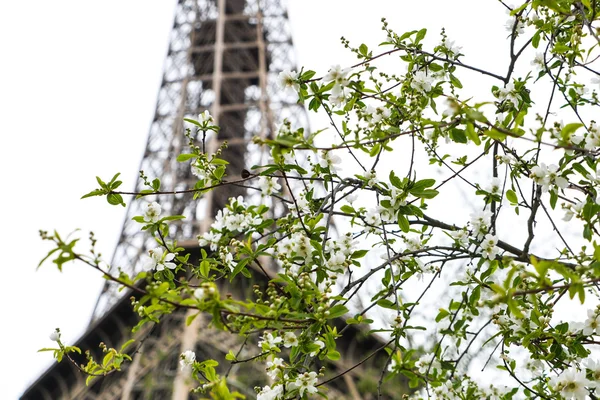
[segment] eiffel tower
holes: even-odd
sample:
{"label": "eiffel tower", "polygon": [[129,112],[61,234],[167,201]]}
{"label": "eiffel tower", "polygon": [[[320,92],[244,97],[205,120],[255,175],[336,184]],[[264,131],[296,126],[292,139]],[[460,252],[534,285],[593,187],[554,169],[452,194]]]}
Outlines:
{"label": "eiffel tower", "polygon": [[[178,163],[173,156],[184,152],[187,142],[183,118],[193,118],[208,109],[221,131],[206,138],[207,153],[213,152],[227,141],[222,157],[228,161],[227,180],[237,180],[246,166],[255,164],[264,154],[250,143],[253,137],[270,138],[284,118],[294,126],[307,126],[307,114],[296,99],[278,88],[275,80],[280,71],[296,69],[291,34],[285,6],[281,0],[178,0],[161,87],[140,170],[151,179],[161,177],[161,191],[180,191],[193,187],[197,179],[192,174],[188,163]],[[123,366],[123,372],[94,380],[88,387],[85,383],[86,377],[69,361],[55,364],[27,389],[21,398],[34,400],[79,399],[167,399],[180,400],[197,398],[189,393],[193,384],[178,367],[179,353],[194,348],[199,359],[222,359],[227,352],[239,345],[239,338],[229,333],[207,328],[208,320],[198,317],[187,327],[186,312],[174,312],[153,327],[147,327],[137,332],[136,338],[144,344],[132,356],[132,362]],[[153,196],[149,201],[159,201],[166,215],[185,215],[185,219],[171,226],[170,236],[178,238],[180,245],[198,253],[196,236],[209,228],[216,210],[222,208],[230,197],[244,193],[242,188],[227,186],[226,190],[211,192],[196,201],[191,194]],[[140,319],[131,309],[130,292],[118,292],[116,285],[107,282],[100,295],[88,330],[76,345],[83,349],[96,349],[99,342],[118,349]],[[131,218],[143,214],[142,208],[146,200],[130,202],[120,239],[111,263],[114,273],[119,268],[133,276],[140,271],[147,249],[156,247],[154,240],[140,232],[140,225]],[[263,371],[234,368],[230,370],[233,388],[250,398],[255,398],[253,387],[265,382]],[[355,382],[360,374],[358,369],[344,376],[341,387],[328,389],[330,398],[369,399],[360,393]],[[381,345],[376,339],[364,339],[359,346],[354,340],[347,341],[339,350],[351,354],[358,348],[373,349]],[[346,359],[346,367],[358,362],[359,351],[356,358],[351,356]],[[148,188],[138,182],[135,192]],[[96,359],[103,356],[98,350]]]}

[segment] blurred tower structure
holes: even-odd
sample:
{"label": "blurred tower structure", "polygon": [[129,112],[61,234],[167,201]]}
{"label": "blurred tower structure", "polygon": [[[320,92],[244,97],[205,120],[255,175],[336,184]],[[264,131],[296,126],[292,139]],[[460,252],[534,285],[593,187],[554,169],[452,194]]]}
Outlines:
{"label": "blurred tower structure", "polygon": [[[250,143],[253,136],[270,137],[278,123],[286,117],[295,126],[306,126],[307,117],[303,107],[297,104],[295,96],[290,96],[277,88],[276,77],[282,70],[295,68],[292,40],[285,4],[279,0],[180,0],[177,5],[164,72],[154,117],[140,169],[151,179],[160,177],[163,191],[179,191],[192,188],[198,179],[192,174],[188,163],[178,163],[175,157],[186,149],[188,140],[185,136],[184,117],[196,119],[199,113],[209,110],[220,130],[218,135],[207,135],[206,144],[207,153],[214,152],[225,140],[229,144],[222,157],[231,163],[227,166],[227,180],[239,179],[242,170],[248,165],[253,165],[262,155],[259,149]],[[216,190],[202,196],[201,201],[194,201],[192,194],[152,196],[147,201],[158,201],[163,209],[163,215],[185,215],[185,219],[172,226],[171,236],[180,240],[193,239],[208,228],[216,211],[224,206],[228,198],[243,193],[240,188],[228,186],[225,190]],[[142,200],[130,203],[119,241],[110,268],[120,268],[132,276],[141,270],[141,264],[148,249],[156,247],[156,243],[141,232],[139,223],[131,220],[133,216],[142,215]],[[107,282],[98,300],[93,319],[97,319],[119,299],[118,286]],[[149,188],[138,181],[136,192]]]}
{"label": "blurred tower structure", "polygon": [[[177,163],[176,156],[185,151],[188,144],[183,118],[197,119],[198,114],[208,109],[220,129],[218,135],[208,134],[205,143],[207,153],[215,152],[225,140],[228,144],[221,157],[229,162],[226,171],[228,181],[239,179],[243,169],[259,162],[263,154],[250,140],[255,136],[266,138],[272,136],[277,125],[286,117],[294,126],[307,126],[306,112],[296,99],[278,88],[276,81],[279,72],[296,67],[285,0],[178,0],[156,108],[140,168],[149,179],[161,178],[161,191],[180,191],[193,188],[198,178],[192,175],[189,163]],[[89,387],[85,385],[85,376],[69,361],[54,365],[24,393],[23,399],[188,399],[191,385],[178,367],[179,355],[184,350],[195,349],[199,359],[213,358],[220,359],[240,340],[233,335],[208,329],[199,332],[202,318],[197,318],[191,326],[185,326],[185,312],[176,312],[153,327],[140,330],[136,336],[143,346],[123,372],[93,381]],[[118,275],[118,268],[133,276],[140,271],[148,249],[156,247],[156,242],[140,230],[140,224],[132,220],[132,216],[141,215],[145,201],[159,201],[165,215],[185,215],[185,219],[171,224],[170,236],[192,250],[199,245],[195,237],[208,229],[217,210],[225,206],[228,198],[243,193],[243,188],[228,185],[221,190],[214,190],[195,201],[192,194],[151,196],[147,199],[130,201],[121,235],[111,263],[112,272]],[[111,347],[118,347],[129,335],[140,318],[132,312],[129,297],[133,292],[117,291],[119,286],[107,281],[97,302],[88,331],[77,343],[84,349],[95,349],[100,341]],[[263,380],[264,372],[255,371],[240,377],[240,387],[235,389],[253,398],[253,382]],[[146,189],[141,181],[135,187],[136,192]],[[95,358],[103,359],[99,351]]]}
{"label": "blurred tower structure", "polygon": [[[226,140],[228,146],[220,156],[229,162],[226,172],[228,181],[239,179],[243,169],[258,163],[264,154],[250,142],[255,135],[264,138],[273,137],[277,125],[287,118],[294,127],[308,126],[306,111],[296,101],[296,97],[278,88],[276,82],[279,71],[296,69],[290,28],[284,0],[178,0],[157,104],[140,169],[150,179],[161,178],[161,191],[183,191],[194,187],[197,179],[191,172],[189,162],[177,163],[176,156],[186,150],[187,142],[183,118],[196,118],[199,113],[209,110],[220,130],[218,135],[206,135],[206,152],[211,154]],[[71,362],[55,363],[27,389],[21,398],[28,400],[111,400],[166,399],[179,400],[197,399],[198,395],[189,394],[193,383],[179,367],[179,354],[193,348],[199,360],[210,359],[224,360],[224,355],[241,344],[239,336],[207,327],[208,321],[200,315],[188,327],[185,312],[180,310],[160,320],[160,324],[147,324],[136,332],[132,362],[124,363],[122,372],[94,379],[87,387],[85,375]],[[142,215],[145,201],[159,201],[165,215],[185,215],[185,219],[171,224],[170,235],[191,252],[190,262],[197,260],[199,251],[196,236],[207,230],[216,211],[224,206],[229,198],[243,193],[244,188],[227,185],[221,190],[214,190],[195,201],[192,194],[163,195],[130,201],[122,232],[111,263],[115,275],[119,268],[132,276],[140,271],[148,249],[156,247],[155,241],[140,231],[140,224],[131,220],[133,216]],[[88,331],[74,344],[84,350],[90,349],[96,361],[104,356],[97,346],[101,341],[108,347],[119,348],[139,321],[139,316],[132,311],[130,298],[135,292],[118,290],[118,286],[107,282],[100,294]],[[327,386],[330,399],[376,399],[377,378],[388,357],[381,351],[382,357],[372,357],[371,361],[379,365],[379,373],[365,363]],[[344,357],[329,368],[332,373],[344,371],[381,346],[381,341],[371,336],[366,336],[354,326],[350,326],[337,348]],[[221,373],[228,373],[231,387],[251,399],[255,397],[254,387],[265,382],[265,368],[256,363],[236,364],[227,371],[228,363],[223,363]],[[252,289],[252,281],[243,286],[220,288],[240,295]],[[383,393],[383,399],[395,398],[406,388],[402,386]],[[239,354],[241,359],[255,354],[254,348]],[[86,363],[85,358],[72,355],[77,363]],[[149,189],[139,182],[134,191]],[[344,325],[341,320],[336,321],[339,331]]]}

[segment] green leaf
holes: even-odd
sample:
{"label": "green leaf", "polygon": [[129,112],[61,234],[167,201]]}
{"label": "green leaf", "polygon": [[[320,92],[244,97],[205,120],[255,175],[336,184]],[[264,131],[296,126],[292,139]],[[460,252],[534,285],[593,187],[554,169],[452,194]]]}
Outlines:
{"label": "green leaf", "polygon": [[452,74],[449,74],[451,84],[457,88],[463,88],[463,86],[461,82],[457,77]]}
{"label": "green leaf", "polygon": [[426,190],[415,192],[411,191],[411,192],[415,197],[427,199],[431,199],[435,197],[439,194],[439,191],[432,189],[428,189]]}
{"label": "green leaf", "polygon": [[364,43],[359,46],[359,53],[365,57],[369,56],[368,55],[368,48]]}
{"label": "green leaf", "polygon": [[390,171],[389,178],[390,182],[394,187],[402,189],[400,188],[404,187],[402,185],[402,181],[395,175],[394,171]]}
{"label": "green leaf", "polygon": [[180,162],[184,162],[197,157],[197,155],[195,154],[179,154],[177,157],[177,161]]}
{"label": "green leaf", "polygon": [[199,127],[203,126],[197,121],[192,119],[184,118],[184,121],[191,123]]}
{"label": "green leaf", "polygon": [[116,193],[109,193],[107,196],[107,200],[109,204],[114,205],[121,205],[125,207],[125,204],[121,195]]}
{"label": "green leaf", "polygon": [[435,319],[436,322],[439,322],[450,314],[447,310],[441,308],[440,307],[439,312]]}
{"label": "green leaf", "polygon": [[203,260],[200,264],[200,272],[203,277],[208,278],[209,276],[210,268],[210,264],[207,260]]}
{"label": "green leaf", "polygon": [[167,216],[163,218],[160,219],[161,222],[165,221],[180,220],[185,219],[186,217],[182,215],[170,215],[172,216]]}
{"label": "green leaf", "polygon": [[341,358],[341,354],[336,350],[332,350],[327,352],[327,358],[331,360],[336,361],[340,359]]}
{"label": "green leaf", "polygon": [[425,179],[414,182],[409,189],[409,193],[413,193],[413,191],[419,192],[420,191],[427,188],[432,186],[436,183],[435,179]]}
{"label": "green leaf", "polygon": [[347,307],[341,304],[336,304],[328,310],[329,312],[329,316],[328,314],[327,319],[332,319],[340,317],[344,315],[349,311]]}
{"label": "green leaf", "polygon": [[225,160],[217,158],[213,158],[210,163],[216,165],[229,165],[229,162]]}
{"label": "green leaf", "polygon": [[200,315],[200,312],[193,314],[187,317],[186,320],[186,326],[190,326],[191,324],[198,315]]}
{"label": "green leaf", "polygon": [[135,339],[130,339],[121,346],[120,351],[121,352],[122,352],[133,343],[135,342]]}
{"label": "green leaf", "polygon": [[377,301],[377,305],[381,307],[389,309],[396,310],[397,308],[395,303],[388,299],[381,299]]}
{"label": "green leaf", "polygon": [[569,123],[562,128],[561,133],[561,138],[565,141],[569,141],[572,134],[576,132],[579,128],[583,127],[584,125],[580,123]]}
{"label": "green leaf", "polygon": [[352,259],[358,259],[363,257],[370,251],[368,250],[356,250],[358,251],[354,251],[351,256]]}
{"label": "green leaf", "polygon": [[506,193],[505,195],[507,199],[508,200],[513,204],[517,204],[518,202],[518,198],[515,192],[514,191],[509,189]]}
{"label": "green leaf", "polygon": [[397,219],[398,217],[398,223],[401,230],[406,233],[409,232],[410,228],[410,224],[407,218],[402,214],[398,214]]}
{"label": "green leaf", "polygon": [[97,175],[96,178],[96,179],[98,183],[102,188],[106,189],[107,187],[106,183],[101,180]]}
{"label": "green leaf", "polygon": [[424,28],[420,30],[417,33],[415,40],[415,44],[418,44],[421,40],[425,38],[427,31],[428,30]]}
{"label": "green leaf", "polygon": [[483,132],[483,134],[491,138],[496,140],[501,141],[505,140],[507,136],[505,133],[500,132],[497,130],[492,128]]}
{"label": "green leaf", "polygon": [[558,195],[555,190],[551,190],[550,193],[550,205],[552,209],[555,209],[557,203],[558,197]]}
{"label": "green leaf", "polygon": [[459,143],[467,143],[467,137],[464,130],[456,128],[453,128],[449,131],[450,137],[454,142]]}
{"label": "green leaf", "polygon": [[316,72],[311,70],[307,70],[300,76],[300,80],[306,81],[311,79],[316,73]]}
{"label": "green leaf", "polygon": [[532,46],[537,49],[538,48],[541,36],[540,31],[536,31],[532,38]]}
{"label": "green leaf", "polygon": [[352,207],[348,205],[343,205],[340,209],[342,212],[350,214],[354,214],[356,212],[353,207]]}
{"label": "green leaf", "polygon": [[469,139],[471,139],[478,147],[481,143],[481,141],[478,134],[476,133],[474,129],[474,125],[470,122],[468,122],[466,126],[466,133]]}
{"label": "green leaf", "polygon": [[95,196],[100,196],[106,194],[106,191],[104,190],[96,189],[82,196],[81,199],[87,198]]}

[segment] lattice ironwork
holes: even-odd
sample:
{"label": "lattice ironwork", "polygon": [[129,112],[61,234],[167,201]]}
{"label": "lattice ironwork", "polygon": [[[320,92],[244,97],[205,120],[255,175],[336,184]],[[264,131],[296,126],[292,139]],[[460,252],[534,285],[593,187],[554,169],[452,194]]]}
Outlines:
{"label": "lattice ironwork", "polygon": [[[162,189],[178,191],[191,188],[196,181],[187,164],[177,163],[174,156],[184,150],[187,144],[183,119],[209,110],[220,127],[219,135],[209,137],[208,149],[216,149],[225,139],[229,145],[223,155],[230,163],[227,171],[228,179],[236,179],[245,167],[253,164],[252,158],[261,156],[261,152],[249,143],[253,136],[269,137],[285,117],[297,126],[306,126],[307,117],[303,107],[297,105],[295,99],[277,88],[276,79],[279,72],[285,69],[296,69],[290,29],[284,0],[181,0],[177,4],[161,88],[143,159],[140,168],[149,178],[158,177],[162,180]],[[240,194],[240,189],[228,187],[224,190],[212,192],[195,202],[189,194],[148,198],[144,202],[158,200],[166,214],[187,216],[178,224],[172,224],[172,236],[180,240],[193,239],[207,228],[216,209],[223,207],[227,198]],[[133,275],[141,270],[140,264],[148,249],[155,247],[155,243],[140,231],[140,226],[130,218],[142,214],[143,201],[133,201],[129,206],[120,238],[111,263],[113,273],[119,268]],[[117,285],[107,282],[100,295],[92,319],[98,318],[114,304],[119,296]],[[141,182],[136,185],[136,192],[144,189]]]}

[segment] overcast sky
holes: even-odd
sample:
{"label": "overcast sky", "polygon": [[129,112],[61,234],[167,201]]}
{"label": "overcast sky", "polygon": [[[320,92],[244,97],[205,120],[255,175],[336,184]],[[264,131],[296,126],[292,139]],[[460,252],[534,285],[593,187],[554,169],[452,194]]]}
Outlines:
{"label": "overcast sky", "polygon": [[[124,209],[108,206],[104,199],[79,200],[81,195],[95,188],[95,175],[107,178],[120,171],[128,189],[133,187],[160,85],[175,1],[50,1],[35,0],[26,2],[0,1],[0,163],[2,219],[0,234],[2,285],[0,301],[4,312],[0,332],[3,359],[0,363],[0,398],[15,399],[52,361],[50,353],[36,353],[37,349],[51,345],[48,335],[57,327],[61,328],[65,342],[72,343],[84,332],[103,281],[99,274],[81,265],[68,265],[62,275],[49,263],[36,272],[38,262],[50,248],[38,238],[38,229],[57,230],[65,234],[75,229],[95,232],[105,259],[109,260],[118,238],[124,216]],[[385,16],[397,33],[428,26],[436,42],[441,27],[445,26],[450,37],[463,47],[466,54],[485,68],[495,69],[494,59],[507,34],[503,28],[507,18],[497,1],[340,1],[291,1],[289,11],[299,64],[324,74],[332,64],[351,65],[356,59],[338,43],[342,35],[357,45],[364,42],[372,47],[384,40],[379,19]],[[326,121],[314,119],[313,128],[325,127]]]}

